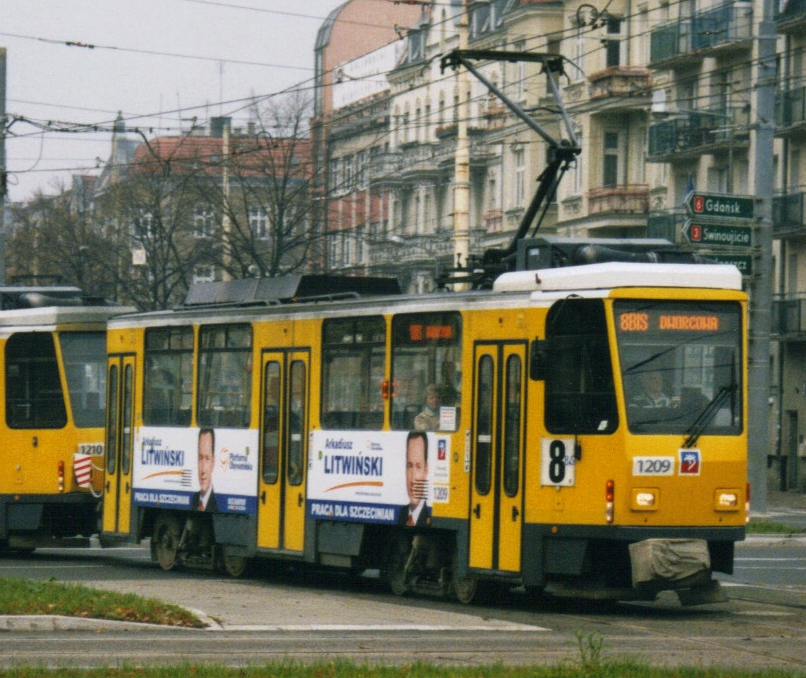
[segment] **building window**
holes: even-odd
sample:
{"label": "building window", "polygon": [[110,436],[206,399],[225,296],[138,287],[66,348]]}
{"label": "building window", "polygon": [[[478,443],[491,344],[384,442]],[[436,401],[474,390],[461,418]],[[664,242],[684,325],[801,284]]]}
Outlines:
{"label": "building window", "polygon": [[194,237],[199,238],[207,238],[212,237],[214,233],[215,217],[214,213],[211,207],[203,203],[197,203],[194,208]]}
{"label": "building window", "polygon": [[367,151],[360,151],[356,156],[356,168],[355,185],[358,190],[364,190],[367,186]]}
{"label": "building window", "polygon": [[343,192],[348,193],[353,189],[353,160],[352,156],[346,156],[342,158],[343,168],[343,174],[344,184],[342,188]]}
{"label": "building window", "polygon": [[335,158],[330,160],[329,165],[329,189],[332,194],[337,194],[341,191],[340,183],[341,179],[340,166],[340,158]]}
{"label": "building window", "polygon": [[365,232],[364,227],[359,227],[355,229],[355,263],[358,265],[363,265],[367,263],[366,259]]}
{"label": "building window", "polygon": [[[520,61],[515,64],[514,95],[514,100],[517,102],[523,102],[525,98],[526,63],[522,61]],[[525,41],[518,41],[513,44],[514,51],[519,52],[524,52],[526,49],[526,45]]]}
{"label": "building window", "polygon": [[574,63],[579,67],[570,69],[571,79],[577,81],[584,79],[585,75],[584,71],[585,43],[586,27],[581,26],[576,29],[574,45]]}
{"label": "building window", "polygon": [[523,206],[525,195],[525,152],[523,148],[519,148],[513,151],[514,177],[514,182],[513,207],[517,208]]}
{"label": "building window", "polygon": [[136,239],[143,240],[152,238],[154,235],[154,223],[153,214],[149,211],[144,211],[135,217],[133,227],[134,225],[133,234]]}
{"label": "building window", "polygon": [[603,186],[613,186],[619,184],[619,177],[620,173],[619,168],[619,159],[620,133],[613,131],[605,131],[603,141]]}
{"label": "building window", "polygon": [[253,237],[259,239],[269,238],[269,221],[267,212],[263,206],[250,206],[248,213],[249,226]]}
{"label": "building window", "polygon": [[214,266],[210,265],[206,265],[202,266],[197,266],[194,268],[193,283],[206,282],[212,282],[216,279],[214,274],[215,270]]}

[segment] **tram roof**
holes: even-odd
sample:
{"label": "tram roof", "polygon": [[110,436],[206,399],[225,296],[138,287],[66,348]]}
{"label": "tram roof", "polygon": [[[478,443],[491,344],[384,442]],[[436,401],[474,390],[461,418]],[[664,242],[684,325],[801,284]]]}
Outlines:
{"label": "tram roof", "polygon": [[741,274],[736,266],[728,264],[676,264],[608,262],[577,266],[505,273],[496,279],[493,289],[498,292],[552,292],[582,290],[597,290],[628,287],[687,288],[700,288],[742,290]]}
{"label": "tram roof", "polygon": [[0,312],[0,327],[7,328],[13,327],[52,326],[87,323],[92,324],[104,324],[113,316],[125,313],[133,313],[136,309],[129,307],[106,305],[108,306],[75,306],[71,307],[53,306],[40,308],[17,309]]}
{"label": "tram roof", "polygon": [[323,274],[298,274],[271,278],[255,278],[228,281],[197,283],[191,286],[186,296],[184,307],[254,305],[264,305],[310,301],[319,301],[362,296],[391,295],[400,295],[400,287],[396,278],[343,276]]}

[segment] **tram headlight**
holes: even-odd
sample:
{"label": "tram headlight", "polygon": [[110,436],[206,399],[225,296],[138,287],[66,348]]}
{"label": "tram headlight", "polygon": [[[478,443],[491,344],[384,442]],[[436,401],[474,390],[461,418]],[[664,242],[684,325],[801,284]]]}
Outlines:
{"label": "tram headlight", "polygon": [[735,511],[739,509],[740,505],[740,491],[733,489],[718,489],[715,494],[715,510],[722,511]]}
{"label": "tram headlight", "polygon": [[632,500],[631,509],[638,511],[656,511],[659,507],[659,490],[655,488],[635,488],[632,492]]}

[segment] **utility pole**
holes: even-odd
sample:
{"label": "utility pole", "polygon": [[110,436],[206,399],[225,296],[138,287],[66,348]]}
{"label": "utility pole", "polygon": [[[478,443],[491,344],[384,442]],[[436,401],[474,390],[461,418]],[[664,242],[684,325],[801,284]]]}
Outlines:
{"label": "utility pole", "polygon": [[[456,76],[459,98],[457,114],[457,136],[455,162],[454,191],[454,264],[457,268],[468,266],[469,246],[469,231],[470,179],[469,172],[470,156],[468,132],[469,105],[468,96],[468,81],[466,69],[458,69]],[[463,0],[459,28],[459,50],[466,50],[468,43],[468,21],[467,0]],[[455,289],[464,289],[464,285],[456,285]]]}
{"label": "utility pole", "polygon": [[756,114],[753,122],[754,185],[751,193],[757,196],[755,237],[758,244],[758,264],[749,287],[750,303],[749,329],[750,333],[749,366],[748,478],[752,488],[751,505],[754,512],[761,513],[766,512],[766,473],[769,438],[769,368],[772,292],[772,198],[774,186],[773,148],[775,123],[774,110],[776,67],[776,31],[773,0],[761,0],[763,7],[762,20],[757,24],[758,30],[754,57],[755,109]]}
{"label": "utility pole", "polygon": [[5,283],[6,269],[5,265],[6,247],[6,224],[7,184],[6,150],[5,146],[7,125],[6,106],[6,49],[0,46],[0,284]]}
{"label": "utility pole", "polygon": [[229,210],[230,208],[230,190],[229,173],[230,151],[230,118],[222,118],[223,123],[222,138],[222,192],[223,196],[222,207],[223,257],[224,267],[222,273],[222,280],[227,281],[233,279],[229,270],[231,263],[231,223]]}

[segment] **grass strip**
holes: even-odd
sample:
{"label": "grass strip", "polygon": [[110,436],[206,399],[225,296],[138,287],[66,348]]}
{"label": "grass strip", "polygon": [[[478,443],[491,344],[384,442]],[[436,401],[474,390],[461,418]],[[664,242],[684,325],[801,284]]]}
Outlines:
{"label": "grass strip", "polygon": [[794,672],[771,669],[760,671],[726,668],[683,667],[679,668],[656,668],[634,663],[608,662],[594,666],[572,663],[551,667],[539,667],[531,666],[509,667],[499,664],[470,667],[457,667],[419,663],[397,666],[358,664],[345,660],[306,664],[287,661],[251,667],[231,668],[209,665],[180,665],[164,667],[122,667],[94,669],[66,669],[46,670],[22,667],[0,671],[1,678],[30,678],[44,676],[51,678],[103,678],[111,676],[118,678],[348,678],[791,678],[806,675],[802,672]]}
{"label": "grass strip", "polygon": [[204,628],[204,623],[190,612],[180,607],[151,598],[144,598],[132,594],[92,589],[81,584],[0,577],[0,615],[56,615],[157,624],[196,628]]}
{"label": "grass strip", "polygon": [[806,533],[806,528],[801,527],[797,527],[775,522],[765,519],[760,519],[752,518],[745,529],[748,534],[802,534]]}

